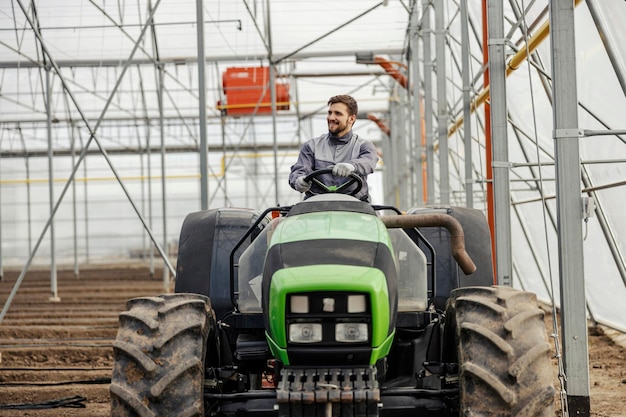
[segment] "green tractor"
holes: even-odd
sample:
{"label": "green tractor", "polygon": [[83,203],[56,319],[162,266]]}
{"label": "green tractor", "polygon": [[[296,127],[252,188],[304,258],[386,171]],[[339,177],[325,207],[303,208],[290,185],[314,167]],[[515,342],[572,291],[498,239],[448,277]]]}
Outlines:
{"label": "green tractor", "polygon": [[[455,207],[421,208],[405,214],[391,206],[372,206],[351,196],[328,191],[289,207],[271,207],[260,213],[253,210],[226,208],[191,213],[185,218],[180,236],[175,293],[128,300],[127,311],[120,314],[120,326],[114,346],[114,364],[110,389],[112,416],[343,416],[502,416],[553,417],[554,394],[550,347],[535,294],[493,285],[489,232],[484,216],[477,210]],[[358,190],[360,178],[350,178]],[[310,174],[313,179],[326,170]]]}

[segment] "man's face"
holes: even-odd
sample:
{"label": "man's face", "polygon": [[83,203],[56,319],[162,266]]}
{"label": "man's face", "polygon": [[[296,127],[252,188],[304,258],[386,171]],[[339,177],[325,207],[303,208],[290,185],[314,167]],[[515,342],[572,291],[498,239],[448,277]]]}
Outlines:
{"label": "man's face", "polygon": [[349,132],[356,119],[356,115],[349,115],[347,105],[343,103],[333,103],[329,106],[327,120],[329,132],[337,136],[343,136]]}

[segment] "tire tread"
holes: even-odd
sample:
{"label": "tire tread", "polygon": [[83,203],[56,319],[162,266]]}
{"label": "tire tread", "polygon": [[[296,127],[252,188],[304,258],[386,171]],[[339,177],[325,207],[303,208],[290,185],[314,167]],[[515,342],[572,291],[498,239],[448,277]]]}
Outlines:
{"label": "tire tread", "polygon": [[487,290],[483,287],[466,287],[453,291],[447,310],[455,329],[458,350],[460,394],[460,416],[533,417],[554,417],[554,373],[550,358],[550,346],[543,321],[544,313],[537,305],[536,295],[508,287],[492,286]]}
{"label": "tire tread", "polygon": [[149,417],[174,415],[179,416],[202,416],[204,411],[203,390],[207,340],[209,333],[214,333],[214,322],[209,299],[203,295],[193,294],[166,294],[156,297],[146,297],[130,300],[127,304],[129,310],[120,314],[118,334],[114,343],[114,362],[110,389],[112,417],[127,417],[132,416]]}

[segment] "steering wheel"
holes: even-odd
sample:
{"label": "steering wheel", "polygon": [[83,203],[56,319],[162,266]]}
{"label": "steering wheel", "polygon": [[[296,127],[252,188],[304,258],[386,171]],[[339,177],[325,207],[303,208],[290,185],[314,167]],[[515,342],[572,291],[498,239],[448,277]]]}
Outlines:
{"label": "steering wheel", "polygon": [[322,182],[317,178],[324,174],[332,173],[333,168],[325,168],[312,172],[303,179],[308,182],[311,181],[320,188],[323,192],[307,191],[308,194],[315,195],[329,193],[338,193],[356,183],[355,189],[351,190],[347,195],[355,196],[363,187],[363,179],[355,173],[351,173],[348,177],[348,180],[344,183],[338,186],[328,186]]}

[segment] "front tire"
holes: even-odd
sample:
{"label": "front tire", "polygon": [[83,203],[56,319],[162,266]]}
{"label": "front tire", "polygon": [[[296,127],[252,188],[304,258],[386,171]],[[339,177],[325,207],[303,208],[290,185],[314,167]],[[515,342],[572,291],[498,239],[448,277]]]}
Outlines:
{"label": "front tire", "polygon": [[129,416],[151,417],[156,416],[204,416],[203,386],[207,338],[214,325],[209,298],[195,294],[170,294],[132,299],[127,304],[128,311],[120,313],[120,325],[114,346],[114,362],[110,389],[111,399],[111,417]]}
{"label": "front tire", "polygon": [[521,291],[508,287],[465,287],[453,291],[447,310],[446,325],[453,328],[459,367],[460,403],[459,416],[536,417],[554,417],[554,390],[553,386],[554,376],[550,357],[551,347],[546,334],[543,320],[544,312],[538,308],[535,294]]}

